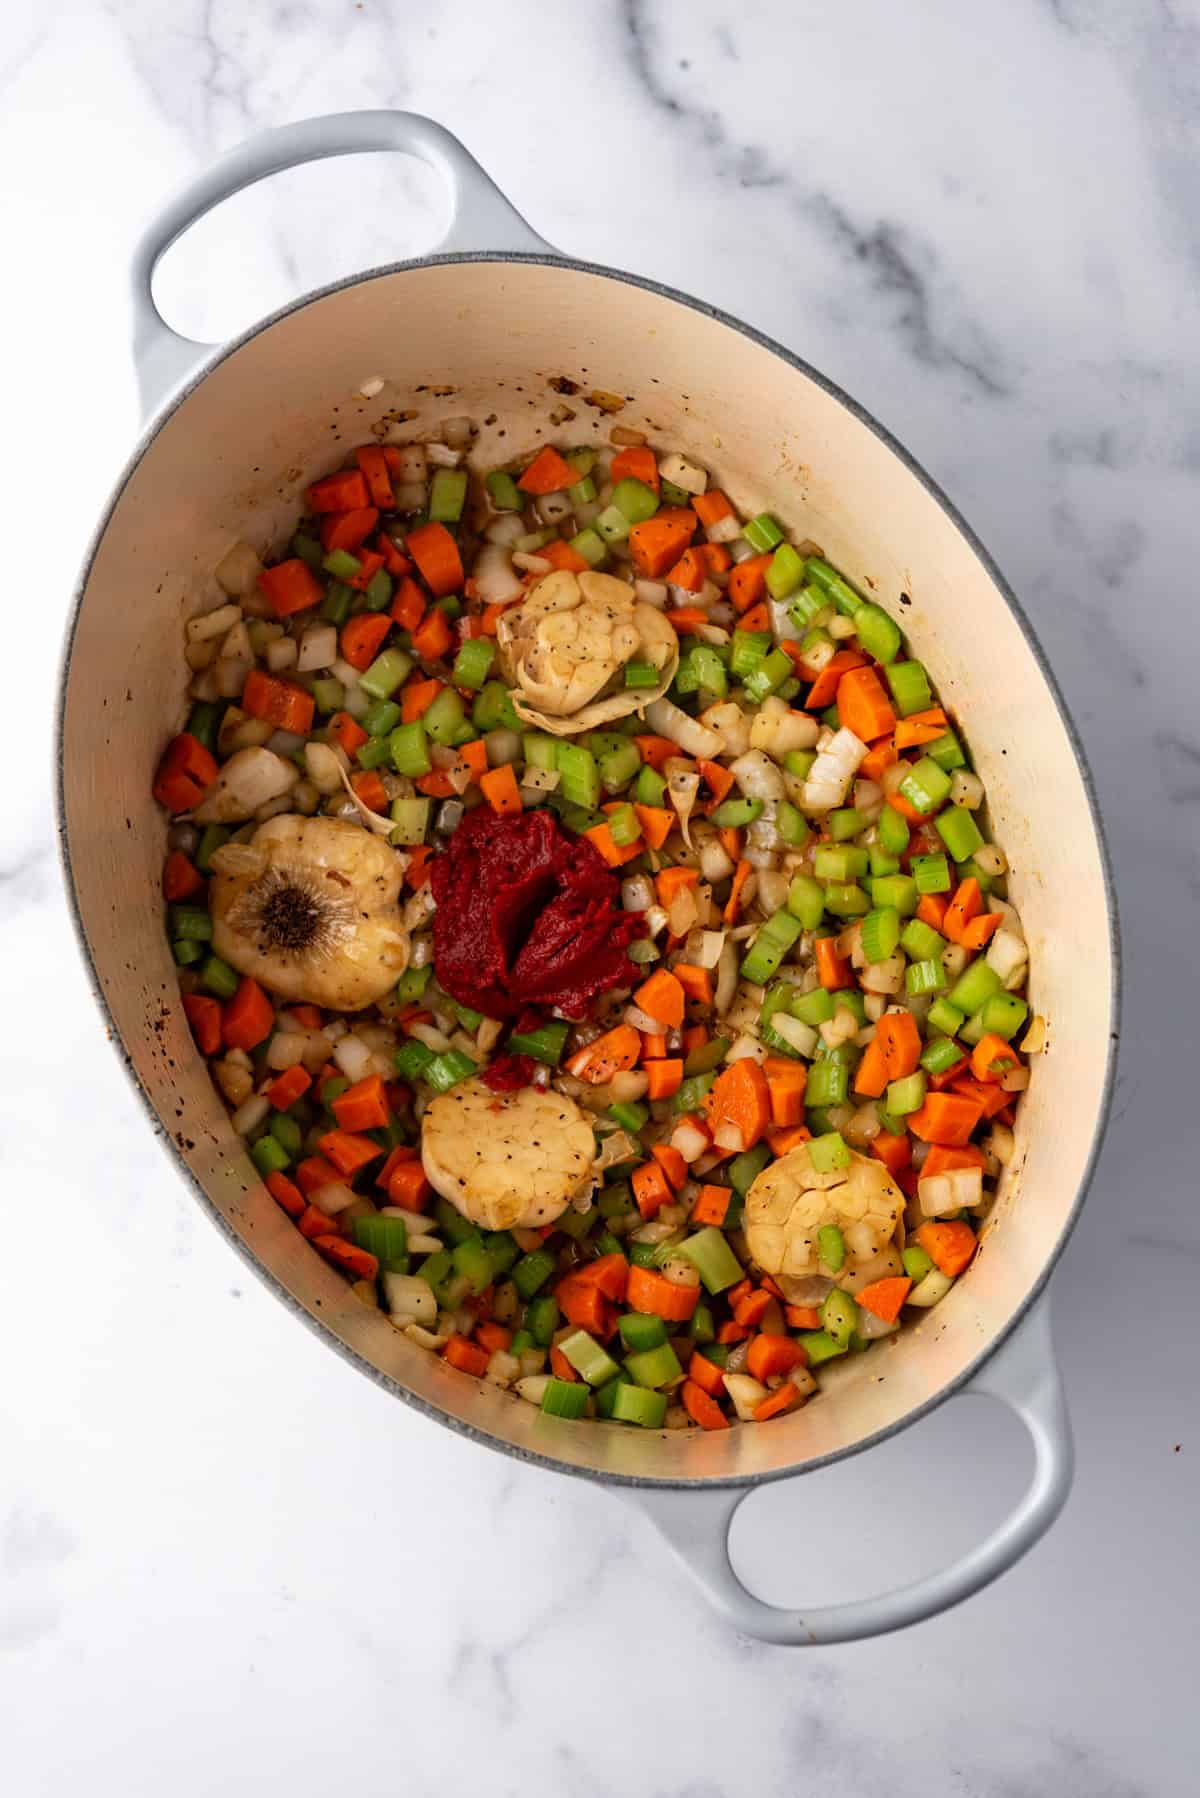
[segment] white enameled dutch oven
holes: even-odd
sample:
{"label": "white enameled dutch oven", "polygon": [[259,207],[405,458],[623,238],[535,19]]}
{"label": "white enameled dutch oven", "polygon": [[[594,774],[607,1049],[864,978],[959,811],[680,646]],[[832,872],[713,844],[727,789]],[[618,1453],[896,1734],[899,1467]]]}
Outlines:
{"label": "white enameled dutch oven", "polygon": [[[87,558],[66,648],[60,719],[60,818],[67,879],[95,988],[133,1078],[202,1205],[284,1302],[397,1397],[485,1444],[551,1469],[605,1481],[647,1511],[727,1616],[746,1632],[777,1643],[837,1642],[886,1631],[941,1611],[992,1580],[1038,1540],[1064,1504],[1072,1469],[1070,1436],[1048,1331],[1044,1286],[1081,1206],[1106,1114],[1115,1038],[1117,973],[1114,904],[1086,768],[1031,631],[994,566],[934,485],[883,430],[811,368],[735,320],[653,283],[560,257],[533,233],[458,142],[433,122],[402,113],[362,112],[279,129],[234,150],[165,212],[143,240],[134,264],[135,350],[150,421],[111,499]],[[581,389],[559,441],[606,440],[613,419],[585,400],[594,389],[626,396],[621,421],[710,464],[742,511],[773,510],[897,614],[948,703],[964,716],[1031,948],[1033,1008],[1049,1021],[1049,1041],[1019,1115],[1018,1147],[974,1267],[937,1309],[884,1347],[832,1367],[818,1402],[767,1426],[662,1434],[548,1418],[526,1402],[447,1368],[358,1302],[265,1192],[189,1037],[160,913],[164,818],[149,796],[153,767],[184,713],[183,619],[214,603],[213,569],[236,538],[267,548],[285,535],[304,487],[388,414],[404,412],[414,436],[452,409],[479,422],[478,465],[510,461],[549,435],[562,375]],[[968,1388],[1003,1398],[1024,1420],[1036,1448],[1033,1482],[1011,1517],[964,1560],[934,1577],[874,1599],[796,1613],[758,1601],[732,1573],[727,1528],[750,1485],[804,1473],[873,1446]],[[454,221],[439,254],[374,270],[297,301],[222,349],[185,342],[162,323],[150,294],[156,260],[187,227],[225,197],[285,167],[329,156],[387,149],[414,154],[439,169],[454,191]],[[368,401],[357,390],[377,375],[386,384]]]}

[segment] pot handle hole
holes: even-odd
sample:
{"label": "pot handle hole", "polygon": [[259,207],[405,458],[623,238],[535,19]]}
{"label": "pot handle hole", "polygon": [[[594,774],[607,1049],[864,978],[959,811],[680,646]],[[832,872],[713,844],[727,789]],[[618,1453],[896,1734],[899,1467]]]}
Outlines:
{"label": "pot handle hole", "polygon": [[551,247],[535,233],[460,141],[437,122],[418,114],[391,110],[368,110],[319,117],[264,132],[234,148],[193,181],[161,211],[140,238],[132,262],[133,351],[145,414],[208,357],[215,346],[198,343],[173,331],[160,316],[151,284],[159,259],[186,230],[224,200],[263,179],[299,165],[336,156],[385,151],[403,152],[419,157],[445,177],[453,198],[450,228],[434,253],[509,251],[555,254]]}
{"label": "pot handle hole", "polygon": [[951,1566],[911,1584],[871,1598],[798,1611],[760,1601],[744,1587],[730,1564],[729,1531],[747,1492],[744,1488],[693,1489],[641,1488],[624,1494],[646,1513],[720,1614],[743,1634],[778,1645],[826,1645],[869,1638],[911,1625],[947,1610],[982,1589],[1016,1563],[1045,1533],[1061,1510],[1070,1489],[1073,1470],[1073,1446],[1064,1395],[1051,1341],[1047,1300],[1043,1295],[1027,1318],[963,1391],[999,1398],[1023,1421],[1035,1447],[1033,1479],[1015,1509],[985,1540]]}

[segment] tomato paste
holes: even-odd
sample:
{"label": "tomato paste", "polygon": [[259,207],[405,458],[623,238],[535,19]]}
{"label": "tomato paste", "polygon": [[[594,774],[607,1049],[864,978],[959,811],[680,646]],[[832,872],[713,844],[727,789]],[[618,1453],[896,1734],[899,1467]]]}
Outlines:
{"label": "tomato paste", "polygon": [[540,809],[501,817],[484,805],[465,816],[443,853],[430,864],[436,907],[433,923],[436,974],[441,987],[460,1003],[493,1018],[512,1018],[527,1006],[554,1009],[571,1018],[582,1018],[597,995],[620,985],[634,985],[639,973],[625,951],[644,931],[642,915],[621,910],[619,882],[590,843],[567,833],[550,810]]}

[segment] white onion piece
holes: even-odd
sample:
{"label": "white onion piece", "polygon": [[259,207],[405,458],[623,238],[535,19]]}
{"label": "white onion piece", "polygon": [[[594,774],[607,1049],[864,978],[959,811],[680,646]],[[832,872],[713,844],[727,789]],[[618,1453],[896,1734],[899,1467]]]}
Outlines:
{"label": "white onion piece", "polygon": [[381,1276],[384,1301],[389,1315],[408,1323],[416,1323],[430,1329],[436,1322],[437,1304],[432,1289],[425,1280],[415,1276],[385,1271]]}
{"label": "white onion piece", "polygon": [[245,822],[256,814],[262,806],[290,792],[301,776],[294,764],[266,748],[248,748],[237,752],[221,768],[217,780],[192,815],[200,824]]}
{"label": "white onion piece", "polygon": [[320,623],[310,626],[300,639],[296,666],[298,672],[313,672],[330,667],[338,655],[338,640],[336,628],[331,624]]}
{"label": "white onion piece", "polygon": [[423,511],[426,503],[427,489],[424,479],[416,481],[399,483],[394,486],[394,498],[397,511],[406,514]]}
{"label": "white onion piece", "polygon": [[703,495],[707,489],[708,477],[705,471],[679,453],[671,452],[660,461],[660,474],[663,479],[692,495]]}
{"label": "white onion piece", "polygon": [[746,1145],[740,1128],[731,1122],[720,1123],[714,1133],[714,1143],[718,1149],[737,1154],[744,1153]]}
{"label": "white onion piece", "polygon": [[844,727],[839,729],[826,746],[819,751],[803,787],[803,801],[805,808],[815,811],[831,810],[841,805],[857,770],[867,753],[867,746],[853,733]]}
{"label": "white onion piece", "polygon": [[635,582],[635,594],[638,601],[652,606],[659,610],[665,609],[668,595],[668,588],[666,583],[638,578]]}
{"label": "white onion piece", "polygon": [[711,760],[723,752],[725,745],[722,737],[687,714],[663,696],[647,705],[645,716],[651,731],[676,743],[689,755]]}
{"label": "white onion piece", "polygon": [[190,644],[208,641],[212,639],[225,637],[230,630],[242,622],[241,607],[229,602],[210,612],[191,618],[185,628],[186,641]]}
{"label": "white onion piece", "polygon": [[701,723],[720,737],[726,756],[735,757],[746,753],[751,745],[752,719],[733,701],[720,701],[706,708],[700,715]]}
{"label": "white onion piece", "polygon": [[710,970],[717,966],[726,941],[726,933],[721,931],[695,930],[689,935],[684,947],[684,959],[687,964]]}
{"label": "white onion piece", "polygon": [[267,1067],[274,1071],[281,1072],[302,1063],[307,1045],[308,1031],[291,1031],[280,1029],[270,1039],[266,1054]]}
{"label": "white onion piece", "polygon": [[328,795],[340,789],[344,764],[335,746],[314,742],[305,744],[304,755],[309,778],[321,794]]}
{"label": "white onion piece", "polygon": [[474,424],[469,416],[456,416],[442,421],[440,427],[440,435],[443,442],[452,448],[460,449],[469,445],[474,434]]}
{"label": "white onion piece", "polygon": [[233,1112],[231,1120],[234,1129],[239,1135],[246,1136],[264,1122],[270,1111],[270,1103],[264,1095],[253,1095]]}
{"label": "white onion piece", "polygon": [[805,712],[796,710],[775,695],[766,698],[750,720],[749,744],[752,749],[764,751],[778,761],[789,751],[810,749],[815,745],[820,732],[819,722]]}
{"label": "white onion piece", "polygon": [[517,551],[513,553],[512,560],[514,567],[539,576],[551,572],[552,564],[544,558],[535,554]]}
{"label": "white onion piece", "polygon": [[717,965],[717,975],[714,994],[714,1008],[718,1016],[724,1016],[732,1005],[736,992],[738,980],[738,957],[733,941],[726,940]]}
{"label": "white onion piece", "polygon": [[[707,527],[705,533],[707,541],[714,543],[732,544],[740,538],[741,525],[735,514],[730,512]],[[750,554],[754,553],[752,547],[747,545]]]}
{"label": "white onion piece", "polygon": [[373,1053],[371,1047],[349,1030],[335,1045],[333,1058],[342,1073],[353,1083],[366,1076]]}
{"label": "white onion piece", "polygon": [[902,988],[906,963],[904,955],[898,952],[880,963],[866,963],[861,972],[861,984],[866,991],[877,994],[897,994]]}
{"label": "white onion piece", "polygon": [[216,566],[215,578],[224,591],[234,597],[240,597],[253,592],[263,565],[258,555],[248,543],[239,540],[226,554]]}
{"label": "white onion piece", "polygon": [[766,801],[778,801],[785,796],[784,782],[780,769],[763,750],[751,748],[731,763],[730,769],[740,790],[746,797]]}
{"label": "white onion piece", "polygon": [[723,1377],[725,1387],[733,1403],[736,1415],[743,1422],[753,1422],[755,1408],[768,1396],[767,1388],[755,1378],[746,1374],[726,1371]]}
{"label": "white onion piece", "polygon": [[701,872],[705,880],[711,883],[715,883],[731,875],[734,870],[734,863],[717,837],[713,836],[705,839],[699,850]]}
{"label": "white onion piece", "polygon": [[672,899],[668,911],[670,934],[676,938],[688,936],[698,922],[699,912],[695,888],[681,888]]}
{"label": "white onion piece", "polygon": [[829,621],[826,628],[835,642],[847,640],[855,634],[856,627],[852,618],[837,612]]}
{"label": "white onion piece", "polygon": [[516,1382],[515,1389],[520,1397],[536,1407],[540,1407],[551,1377],[545,1373],[521,1378]]}
{"label": "white onion piece", "polygon": [[456,468],[461,464],[461,454],[456,450],[435,441],[428,441],[425,446],[425,451],[428,462],[435,467]]}
{"label": "white onion piece", "polygon": [[736,1038],[727,1052],[725,1060],[728,1064],[744,1059],[760,1062],[766,1058],[767,1051],[763,1044],[754,1036],[748,1033],[743,1033]]}
{"label": "white onion piece", "polygon": [[808,1059],[814,1057],[818,1044],[817,1030],[806,1023],[783,1012],[776,1012],[771,1020],[771,1028],[798,1054]]}
{"label": "white onion piece", "polygon": [[635,1005],[631,1004],[626,1008],[623,1021],[631,1025],[642,1033],[654,1037],[665,1036],[667,1027],[660,1021],[653,1018]]}
{"label": "white onion piece", "polygon": [[690,1167],[709,1149],[710,1139],[706,1131],[701,1129],[698,1125],[685,1118],[676,1127],[670,1139],[671,1146],[675,1148]]}
{"label": "white onion piece", "polygon": [[489,543],[512,549],[518,538],[525,534],[525,525],[520,512],[503,512],[491,522],[484,533],[485,540]]}
{"label": "white onion piece", "polygon": [[397,465],[395,479],[397,483],[424,483],[427,473],[427,458],[425,445],[421,443],[409,443],[397,446]]}
{"label": "white onion piece", "polygon": [[1028,948],[1023,940],[1002,925],[992,938],[986,954],[986,963],[1000,978],[1006,987],[1019,985],[1023,979],[1028,963]]}
{"label": "white onion piece", "polygon": [[984,793],[983,783],[977,775],[968,770],[960,768],[953,771],[949,796],[951,804],[969,810],[975,810],[983,803]]}
{"label": "white onion piece", "polygon": [[939,1217],[952,1216],[962,1209],[975,1207],[982,1201],[982,1169],[976,1165],[972,1167],[949,1169],[939,1174],[922,1176],[918,1183],[918,1196],[920,1207],[926,1217]]}
{"label": "white onion piece", "polygon": [[785,905],[790,884],[790,875],[771,866],[759,866],[757,889],[759,903],[765,914],[773,914]]}
{"label": "white onion piece", "polygon": [[1017,1066],[1004,1072],[1001,1076],[999,1083],[1004,1091],[1014,1093],[1026,1090],[1030,1082],[1030,1072],[1027,1067]]}
{"label": "white onion piece", "polygon": [[521,599],[525,590],[515,569],[508,549],[490,541],[484,545],[477,558],[472,572],[478,596],[486,604],[502,604]]}
{"label": "white onion piece", "polygon": [[268,669],[273,673],[282,673],[291,669],[296,665],[298,654],[298,646],[295,640],[286,636],[269,643],[265,650],[265,659]]}
{"label": "white onion piece", "polygon": [[487,734],[484,740],[488,756],[489,767],[495,767],[514,764],[521,756],[521,739],[517,732],[505,729],[499,729]]}
{"label": "white onion piece", "polygon": [[620,884],[623,910],[630,912],[642,912],[647,910],[653,905],[655,896],[653,884],[648,875],[636,875],[625,880]]}

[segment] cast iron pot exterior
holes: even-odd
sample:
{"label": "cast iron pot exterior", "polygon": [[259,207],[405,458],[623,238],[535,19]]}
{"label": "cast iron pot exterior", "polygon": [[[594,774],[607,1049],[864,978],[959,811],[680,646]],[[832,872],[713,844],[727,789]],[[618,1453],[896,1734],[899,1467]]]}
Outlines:
{"label": "cast iron pot exterior", "polygon": [[[179,198],[145,237],[134,268],[135,348],[151,419],[113,495],[85,563],[65,651],[59,718],[60,830],[69,896],[95,990],[133,1079],[202,1205],[279,1296],[390,1392],[463,1433],[532,1462],[615,1484],[646,1510],[737,1626],[773,1642],[831,1642],[883,1632],[944,1609],[1002,1572],[1051,1524],[1071,1484],[1071,1442],[1041,1294],[1078,1213],[1097,1154],[1110,1091],[1117,1012],[1116,911],[1088,773],[1058,693],[1014,596],[952,507],[897,443],[816,371],[736,320],[654,283],[559,257],[524,224],[462,147],[433,122],[401,113],[354,113],[282,128],[237,149]],[[267,1195],[189,1036],[161,919],[162,814],[149,796],[152,768],[184,712],[183,620],[217,601],[212,569],[238,537],[265,549],[286,533],[305,485],[377,429],[413,438],[451,412],[481,422],[472,460],[486,468],[550,439],[605,442],[613,419],[587,399],[594,390],[624,396],[620,420],[713,465],[736,506],[775,511],[898,617],[948,705],[963,715],[1031,948],[1031,1005],[1049,1020],[1049,1043],[1020,1112],[1016,1152],[972,1271],[934,1311],[882,1348],[833,1366],[820,1401],[763,1429],[649,1434],[610,1424],[571,1425],[444,1366],[359,1303]],[[1012,1517],[946,1573],[876,1599],[800,1612],[768,1606],[744,1591],[728,1564],[727,1527],[748,1485],[811,1470],[868,1448],[968,1388],[1002,1397],[1024,1418],[1037,1451],[1034,1481]],[[154,265],[173,239],[217,201],[273,171],[324,156],[387,148],[417,154],[445,172],[456,197],[455,221],[439,255],[374,270],[297,301],[220,350],[185,342],[164,326],[149,295]],[[548,414],[566,402],[576,417],[555,429]],[[551,384],[566,375],[580,391],[565,401]],[[374,376],[386,385],[369,401],[358,390]]]}

